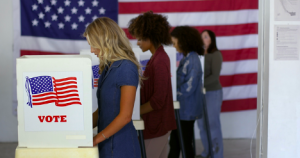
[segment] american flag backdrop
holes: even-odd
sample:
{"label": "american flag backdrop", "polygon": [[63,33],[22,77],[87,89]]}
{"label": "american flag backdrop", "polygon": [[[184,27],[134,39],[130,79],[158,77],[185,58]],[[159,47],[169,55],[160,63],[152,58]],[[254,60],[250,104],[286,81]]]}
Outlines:
{"label": "american flag backdrop", "polygon": [[79,94],[78,95],[77,78],[75,77],[70,77],[59,79],[57,79],[51,76],[38,76],[36,77],[31,77],[33,78],[26,77],[26,81],[25,86],[27,91],[28,99],[27,105],[31,107],[33,106],[46,105],[50,103],[55,103],[56,106],[62,107],[72,105],[82,105],[80,101]]}
{"label": "american flag backdrop", "polygon": [[77,54],[80,50],[89,48],[88,44],[82,36],[85,28],[94,18],[104,16],[109,17],[118,22],[119,26],[126,32],[133,46],[136,46],[136,40],[130,36],[127,29],[129,20],[137,16],[141,13],[151,10],[155,13],[163,14],[167,16],[168,20],[172,27],[183,25],[193,26],[200,31],[207,29],[214,31],[217,37],[217,46],[221,50],[224,62],[223,62],[220,80],[223,87],[224,99],[222,107],[222,111],[238,111],[243,110],[256,109],[257,87],[257,58],[258,36],[258,0],[196,0],[192,1],[176,0],[107,0],[14,0],[14,23],[15,29],[14,48],[16,57],[23,55],[64,54]]}

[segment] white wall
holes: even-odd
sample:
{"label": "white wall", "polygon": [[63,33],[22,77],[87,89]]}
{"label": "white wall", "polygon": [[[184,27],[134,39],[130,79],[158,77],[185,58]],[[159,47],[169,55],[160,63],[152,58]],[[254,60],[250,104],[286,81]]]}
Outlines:
{"label": "white wall", "polygon": [[0,11],[1,9],[0,16],[1,21],[0,24],[0,142],[17,141],[17,119],[12,113],[12,98],[13,90],[12,92],[13,76],[14,69],[13,62],[13,22],[13,15],[12,0],[0,0]]}
{"label": "white wall", "polygon": [[[12,0],[0,0],[0,11],[1,9],[0,17],[1,21],[0,26],[0,86],[0,142],[17,141],[17,119],[12,113],[12,106],[13,92],[12,90],[14,66],[13,45],[13,4]],[[251,138],[256,126],[256,110],[248,110],[250,111],[234,112],[227,112],[221,114],[221,119],[223,135],[224,138]],[[196,138],[199,139],[199,131],[196,124],[195,128],[195,132]]]}
{"label": "white wall", "polygon": [[[285,11],[279,0],[267,0],[266,3],[269,2],[269,5],[266,4],[264,8],[266,13],[264,17],[266,21],[269,17],[269,26],[266,26],[264,30],[265,37],[264,38],[264,46],[270,50],[265,49],[263,53],[266,58],[268,57],[268,62],[262,71],[270,76],[267,77],[269,78],[262,81],[263,86],[265,84],[269,86],[267,88],[263,87],[264,91],[268,93],[268,96],[264,95],[262,99],[267,100],[267,104],[263,105],[263,109],[267,109],[267,120],[264,120],[262,126],[267,127],[263,131],[267,131],[267,135],[262,135],[262,143],[266,143],[267,147],[262,149],[262,158],[280,158],[284,157],[293,158],[300,157],[300,97],[300,60],[298,59],[291,60],[275,59],[276,48],[281,53],[286,53],[287,56],[289,52],[279,49],[276,43],[283,43],[283,32],[276,33],[276,29],[275,26],[279,26],[300,27],[300,21],[275,21],[275,15],[284,15]],[[297,42],[298,55],[299,57],[299,50],[300,32],[295,33],[297,37],[294,38],[290,35],[285,35],[285,40],[289,39],[288,43]],[[299,4],[296,11],[298,15],[299,11]],[[275,10],[283,11],[280,13],[276,13]],[[274,8],[276,3],[278,4],[278,8]],[[267,20],[264,24],[268,23]],[[285,48],[282,45],[281,48]],[[263,113],[264,117],[266,113]]]}

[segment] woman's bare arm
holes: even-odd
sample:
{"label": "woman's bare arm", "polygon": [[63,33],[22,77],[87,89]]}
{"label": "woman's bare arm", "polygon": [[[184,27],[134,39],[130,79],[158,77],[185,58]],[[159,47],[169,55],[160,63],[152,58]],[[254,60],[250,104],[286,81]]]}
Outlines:
{"label": "woman's bare arm", "polygon": [[93,144],[94,146],[101,142],[105,140],[104,136],[107,138],[111,137],[113,135],[123,128],[123,127],[131,121],[133,110],[135,100],[136,92],[136,87],[134,86],[122,86],[121,89],[120,109],[120,112],[116,118],[101,132],[96,135],[93,140]]}

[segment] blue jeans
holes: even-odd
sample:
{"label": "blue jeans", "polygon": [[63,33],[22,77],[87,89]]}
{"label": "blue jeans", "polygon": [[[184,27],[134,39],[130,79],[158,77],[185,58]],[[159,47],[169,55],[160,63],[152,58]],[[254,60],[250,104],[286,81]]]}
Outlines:
{"label": "blue jeans", "polygon": [[[220,117],[221,108],[223,96],[223,92],[221,88],[220,90],[211,91],[207,91],[205,95],[206,99],[207,110],[207,114],[208,116],[210,129],[212,142],[214,154],[214,158],[223,158],[223,141],[221,128]],[[200,134],[202,143],[204,148],[204,150],[201,155],[205,157],[208,156],[209,149],[208,140],[206,132],[206,128],[204,122],[204,117],[201,117],[203,118],[197,120],[197,123],[200,130]]]}

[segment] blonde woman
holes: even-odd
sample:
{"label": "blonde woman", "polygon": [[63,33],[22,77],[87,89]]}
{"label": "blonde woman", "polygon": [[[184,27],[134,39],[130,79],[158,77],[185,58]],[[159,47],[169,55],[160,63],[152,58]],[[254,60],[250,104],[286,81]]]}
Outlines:
{"label": "blonde woman", "polygon": [[100,70],[101,76],[99,79],[97,94],[98,102],[98,110],[93,113],[93,127],[98,126],[98,134],[93,139],[94,146],[98,144],[99,153],[101,158],[140,158],[141,156],[137,133],[131,120],[137,87],[141,78],[140,66],[130,46],[129,41],[124,32],[114,21],[105,17],[94,20],[86,29],[84,35],[91,47],[91,52],[98,56],[100,63]]}

